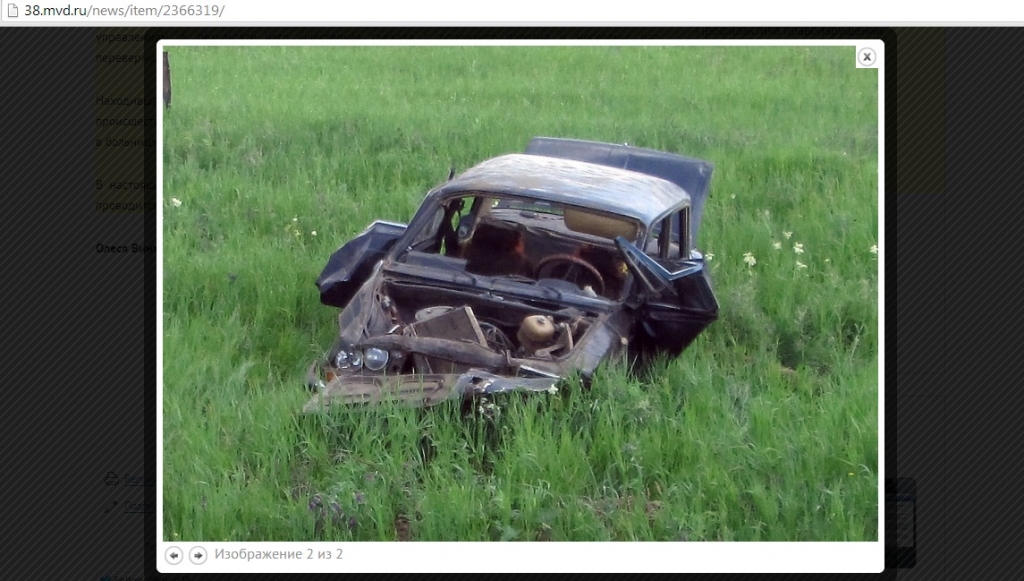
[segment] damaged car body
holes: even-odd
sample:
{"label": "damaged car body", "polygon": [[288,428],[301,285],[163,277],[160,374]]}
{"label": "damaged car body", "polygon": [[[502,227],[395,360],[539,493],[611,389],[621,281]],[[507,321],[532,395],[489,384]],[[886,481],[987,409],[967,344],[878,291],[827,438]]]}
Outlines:
{"label": "damaged car body", "polygon": [[701,253],[693,246],[713,166],[705,161],[637,147],[566,139],[534,138],[524,154],[508,154],[484,161],[429,192],[409,225],[378,220],[332,255],[317,282],[323,304],[339,308],[339,337],[324,359],[311,365],[306,384],[316,393],[304,408],[307,413],[333,405],[402,400],[418,406],[514,390],[554,392],[558,380],[576,372],[587,380],[602,361],[619,356],[644,359],[660,352],[675,357],[717,317],[718,308]]}

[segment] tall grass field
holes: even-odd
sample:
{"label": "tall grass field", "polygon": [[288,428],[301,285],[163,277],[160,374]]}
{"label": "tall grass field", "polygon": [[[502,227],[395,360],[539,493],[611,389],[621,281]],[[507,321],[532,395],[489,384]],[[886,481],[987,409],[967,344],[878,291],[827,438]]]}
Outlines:
{"label": "tall grass field", "polygon": [[[878,540],[879,239],[877,70],[856,69],[853,47],[170,47],[174,100],[163,120],[163,448],[164,538],[169,541],[387,540],[468,541],[868,541]],[[626,143],[710,160],[717,166],[696,245],[705,253],[721,307],[720,318],[677,359],[657,362],[649,374],[633,375],[619,362],[600,367],[589,389],[569,377],[555,394],[513,395],[496,402],[498,413],[465,416],[457,402],[423,410],[391,405],[303,416],[308,363],[323,355],[337,335],[337,310],[321,305],[314,282],[332,252],[375,219],[408,221],[429,189],[482,160],[523,149],[534,135]]]}

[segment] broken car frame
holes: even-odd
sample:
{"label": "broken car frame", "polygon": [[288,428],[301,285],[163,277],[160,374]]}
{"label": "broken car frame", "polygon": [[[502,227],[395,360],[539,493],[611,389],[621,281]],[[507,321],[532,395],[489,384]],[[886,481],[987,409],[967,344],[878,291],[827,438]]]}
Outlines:
{"label": "broken car frame", "polygon": [[515,390],[553,391],[558,380],[577,371],[586,380],[603,360],[624,355],[642,360],[660,352],[675,357],[717,317],[718,307],[701,254],[694,246],[713,166],[705,161],[637,147],[566,139],[534,138],[524,154],[503,155],[478,164],[429,192],[409,225],[378,221],[333,253],[317,282],[323,304],[341,308],[338,339],[325,358],[311,365],[306,384],[316,392],[304,409],[310,413],[334,404],[370,403],[394,398],[418,405]]}

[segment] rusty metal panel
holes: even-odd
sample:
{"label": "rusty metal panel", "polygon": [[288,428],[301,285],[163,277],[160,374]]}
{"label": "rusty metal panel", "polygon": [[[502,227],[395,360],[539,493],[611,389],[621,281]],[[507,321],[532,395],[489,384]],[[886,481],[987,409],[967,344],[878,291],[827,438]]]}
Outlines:
{"label": "rusty metal panel", "polygon": [[519,196],[589,208],[636,219],[649,226],[666,213],[675,208],[688,205],[691,199],[685,190],[665,179],[627,170],[572,160],[522,154],[508,154],[480,163],[434,191],[441,196],[476,191]]}
{"label": "rusty metal panel", "polygon": [[[486,348],[487,344],[483,333],[472,310],[468,305],[431,316],[410,325],[407,332],[417,337],[432,338],[440,338],[476,344]],[[467,370],[468,366],[455,361],[418,354],[413,354],[418,367],[428,373],[441,373],[446,374],[461,373]]]}

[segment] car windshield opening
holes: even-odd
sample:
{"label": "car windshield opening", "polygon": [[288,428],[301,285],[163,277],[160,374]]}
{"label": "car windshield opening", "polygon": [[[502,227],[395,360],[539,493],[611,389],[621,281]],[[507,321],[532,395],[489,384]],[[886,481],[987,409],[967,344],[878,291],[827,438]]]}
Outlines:
{"label": "car windshield opening", "polygon": [[463,270],[471,274],[503,278],[530,284],[539,284],[565,291],[614,300],[621,297],[630,274],[613,241],[618,235],[635,242],[641,232],[641,225],[635,220],[590,209],[546,201],[504,197],[482,192],[474,192],[445,199],[418,222],[420,226],[408,248],[398,258],[399,262],[409,262],[410,253],[416,255],[415,262],[423,266]]}

